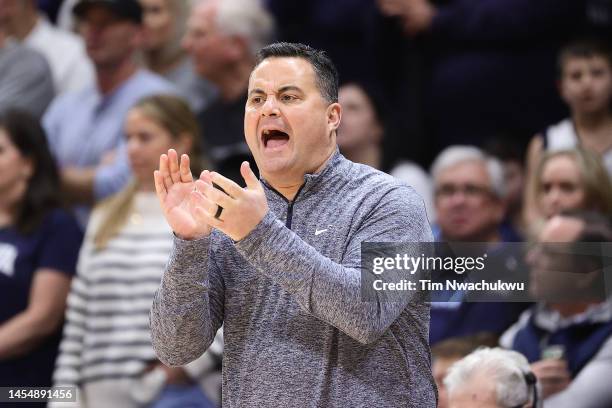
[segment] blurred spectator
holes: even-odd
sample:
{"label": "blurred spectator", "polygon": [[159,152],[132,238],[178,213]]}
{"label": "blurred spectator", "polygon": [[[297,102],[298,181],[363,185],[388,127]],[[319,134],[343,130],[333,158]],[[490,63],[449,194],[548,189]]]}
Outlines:
{"label": "blurred spectator", "polygon": [[[74,203],[89,205],[112,194],[122,188],[128,180],[130,172],[123,139],[122,124],[127,110],[141,97],[155,93],[174,92],[172,85],[156,75],[138,68],[134,57],[141,44],[142,29],[141,24],[141,8],[136,0],[81,0],[74,9],[80,20],[80,29],[85,41],[88,54],[95,66],[97,82],[81,91],[60,96],[51,105],[44,118],[44,125],[47,130],[50,146],[62,169],[62,184]],[[79,221],[85,226],[89,209],[84,206],[79,208]]]}
{"label": "blurred spectator", "polygon": [[[433,230],[437,241],[483,243],[488,255],[487,269],[503,278],[510,280],[520,271],[520,254],[517,247],[503,243],[516,240],[516,236],[501,229],[501,223],[504,217],[504,200],[506,192],[502,165],[498,160],[487,156],[478,148],[471,146],[451,146],[441,152],[434,162],[431,171],[434,184],[435,195],[434,204],[436,209],[438,228]],[[456,293],[451,301],[431,303],[430,343],[433,344],[446,338],[475,334],[482,331],[500,335],[514,321],[526,306],[521,303],[489,302],[484,303],[464,300],[461,293]],[[457,277],[453,271],[450,275],[443,273],[431,277],[441,281]]]}
{"label": "blurred spectator", "polygon": [[[158,286],[172,246],[173,235],[164,218],[155,191],[153,173],[158,166],[161,155],[173,147],[180,154],[190,154],[192,170],[197,175],[201,170],[197,120],[184,100],[171,96],[153,96],[141,100],[128,112],[125,127],[129,160],[134,177],[131,183],[118,194],[96,206],[92,214],[79,260],[78,273],[69,296],[66,326],[54,378],[55,383],[61,385],[78,384],[82,398],[87,407],[212,407],[212,402],[203,394],[198,381],[216,368],[216,359],[209,353],[185,367],[167,367],[158,361],[151,345],[148,317],[154,294]],[[217,395],[220,378],[217,374],[217,386],[214,391]]]}
{"label": "blurred spectator", "polygon": [[443,381],[452,365],[478,348],[483,346],[488,347],[493,347],[497,345],[497,337],[487,333],[470,336],[451,338],[440,342],[431,348],[432,356],[432,371],[438,390],[438,408],[448,408],[448,398],[445,385]]}
{"label": "blurred spectator", "polygon": [[351,161],[368,165],[380,170],[382,163],[382,140],[384,136],[385,127],[382,103],[372,91],[357,83],[346,83],[339,88],[338,100],[342,107],[342,120],[338,129],[337,143],[341,153]]}
{"label": "blurred spectator", "polygon": [[57,93],[62,93],[68,91],[77,91],[94,82],[94,72],[91,62],[86,54],[82,39],[74,34],[56,28],[37,9],[36,0],[0,0],[0,13],[6,20],[6,26],[9,35],[45,56],[51,68]]}
{"label": "blurred spectator", "polygon": [[442,2],[426,0],[377,0],[385,14],[399,16],[408,35],[415,36],[426,48],[431,65],[431,77],[425,86],[426,110],[429,114],[429,130],[438,150],[452,144],[480,144],[499,129],[500,124],[511,124],[518,134],[531,135],[544,126],[563,117],[565,109],[558,99],[554,81],[554,64],[558,48],[584,27],[587,22],[585,0],[453,0]]}
{"label": "blurred spectator", "polygon": [[196,72],[202,77],[210,81],[218,88],[219,98],[199,115],[199,121],[213,162],[220,173],[238,183],[244,182],[238,170],[241,162],[252,157],[244,139],[244,115],[249,77],[254,64],[256,52],[270,41],[274,25],[272,18],[261,6],[258,0],[202,0],[195,3],[188,21],[188,29],[182,45],[192,57]]}
{"label": "blurred spectator", "polygon": [[592,153],[581,148],[553,151],[544,154],[535,170],[535,202],[538,210],[537,217],[529,221],[533,228],[537,228],[540,221],[558,214],[564,210],[574,210],[579,209],[596,210],[608,215],[612,214],[612,185],[609,177],[599,157]]}
{"label": "blurred spectator", "polygon": [[145,66],[175,84],[181,94],[189,100],[192,109],[196,112],[202,111],[216,95],[216,90],[210,83],[203,78],[198,77],[194,70],[192,61],[186,55],[181,46],[181,42],[186,30],[186,23],[189,12],[189,0],[140,0],[143,10],[143,54]]}
{"label": "blurred spectator", "polygon": [[500,228],[505,212],[504,200],[506,192],[502,165],[499,160],[486,156],[480,149],[470,146],[451,146],[440,153],[432,165],[431,171],[435,190],[435,205],[438,218],[438,240],[453,241],[493,242],[510,241],[515,237],[502,237]]}
{"label": "blurred spectator", "polygon": [[[612,406],[612,391],[609,380],[612,370],[612,302],[605,298],[602,272],[606,262],[603,257],[610,257],[609,245],[612,240],[612,224],[609,218],[596,213],[570,213],[556,216],[547,221],[538,237],[538,244],[528,254],[528,261],[531,267],[530,291],[540,300],[535,306],[524,313],[515,325],[503,335],[500,344],[523,353],[531,363],[533,371],[541,383],[546,407],[562,408],[579,406],[584,408],[607,407]],[[570,246],[560,250],[558,243],[583,243],[580,251]],[[583,247],[585,242],[601,247],[598,255],[591,249]],[[581,296],[590,295],[593,288],[596,296]]]}
{"label": "blurred spectator", "polygon": [[499,134],[488,139],[483,146],[484,151],[488,154],[500,160],[503,166],[505,188],[506,192],[504,201],[505,201],[506,214],[501,228],[505,231],[501,234],[516,234],[517,242],[524,233],[524,227],[522,218],[523,214],[523,192],[525,188],[525,182],[526,178],[524,166],[525,146],[520,144],[521,137],[512,133],[508,133],[500,132]]}
{"label": "blurred spectator", "polygon": [[414,41],[405,38],[395,23],[381,14],[373,0],[312,0],[299,2],[282,0],[262,0],[276,19],[278,39],[283,41],[303,43],[327,52],[337,67],[341,82],[353,82],[361,84],[382,97],[389,108],[385,111],[386,130],[383,145],[382,169],[386,171],[400,159],[405,158],[424,166],[430,166],[432,156],[430,140],[424,136],[424,116],[421,90],[424,76],[423,58]]}
{"label": "blurred spectator", "polygon": [[612,176],[612,52],[606,44],[592,40],[581,40],[569,44],[559,54],[559,84],[561,96],[570,108],[570,117],[554,125],[550,126],[542,133],[535,136],[530,143],[528,157],[528,172],[531,176],[527,190],[527,220],[537,217],[536,203],[534,202],[535,170],[544,151],[556,151],[580,146],[601,156],[608,173]]}
{"label": "blurred spectator", "polygon": [[451,366],[449,373],[444,380],[448,393],[450,408],[532,408],[541,406],[538,400],[538,394],[536,380],[525,357],[516,352],[497,348],[483,348],[475,351]]}
{"label": "blurred spectator", "polygon": [[[382,98],[376,90],[365,85],[352,82],[344,84],[339,88],[338,100],[342,107],[342,119],[338,129],[337,142],[341,153],[351,161],[368,165],[383,171],[383,147],[382,143],[386,133],[385,109]],[[391,175],[404,181],[415,189],[424,200],[430,223],[434,220],[433,213],[431,183],[428,176],[417,164],[407,161],[403,161],[389,171]]]}
{"label": "blurred spectator", "polygon": [[74,218],[60,208],[61,202],[58,171],[48,149],[44,133],[37,120],[28,114],[15,111],[8,111],[0,116],[0,385],[4,387],[50,387],[54,361],[57,354],[67,295],[75,268],[82,235]]}
{"label": "blurred spectator", "polygon": [[50,68],[42,55],[7,38],[6,27],[6,20],[2,4],[4,0],[0,0],[0,113],[11,108],[17,108],[26,110],[37,118],[41,116],[54,96],[54,87]]}

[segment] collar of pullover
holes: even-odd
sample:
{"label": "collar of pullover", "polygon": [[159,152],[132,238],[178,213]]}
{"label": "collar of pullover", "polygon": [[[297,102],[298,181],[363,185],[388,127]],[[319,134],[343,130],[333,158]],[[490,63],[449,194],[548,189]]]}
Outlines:
{"label": "collar of pullover", "polygon": [[[338,147],[337,147],[325,166],[319,173],[307,174],[304,177],[304,184],[299,189],[293,201],[295,201],[307,196],[310,193],[318,191],[333,182],[333,180],[342,175],[347,169],[347,165],[350,163],[340,154]],[[264,185],[267,189],[271,190],[288,202],[290,201],[269,184],[265,179],[261,178]]]}

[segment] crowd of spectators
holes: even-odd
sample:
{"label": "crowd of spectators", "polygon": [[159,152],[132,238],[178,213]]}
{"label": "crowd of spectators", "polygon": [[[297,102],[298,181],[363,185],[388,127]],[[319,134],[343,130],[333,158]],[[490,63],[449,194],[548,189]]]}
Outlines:
{"label": "crowd of spectators", "polygon": [[[499,276],[512,280],[519,270],[528,269],[534,303],[500,301],[475,302],[454,293],[451,301],[432,302],[430,328],[434,376],[439,389],[439,407],[487,406],[612,407],[612,392],[605,382],[612,374],[612,303],[601,257],[552,256],[547,243],[612,242],[612,0],[312,0],[300,2],[269,0],[0,0],[0,386],[77,385],[81,407],[213,407],[219,403],[223,341],[221,328],[210,350],[185,367],[170,368],[158,361],[151,346],[148,313],[172,245],[172,235],[154,195],[153,174],[161,154],[171,148],[190,155],[194,175],[207,167],[241,183],[240,162],[252,159],[244,138],[244,105],[257,50],[274,41],[298,41],[326,51],[338,66],[341,83],[338,99],[343,109],[337,140],[340,152],[348,158],[388,173],[414,187],[424,201],[436,242],[483,243]],[[551,274],[560,265],[578,268],[580,279],[568,281]],[[563,302],[548,291],[553,280],[557,291],[574,294],[571,302]],[[530,243],[525,254],[518,243]]]}

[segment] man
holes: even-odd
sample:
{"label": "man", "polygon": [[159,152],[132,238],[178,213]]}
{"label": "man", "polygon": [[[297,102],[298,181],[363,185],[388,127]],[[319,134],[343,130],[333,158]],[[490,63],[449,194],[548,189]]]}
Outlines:
{"label": "man", "polygon": [[242,161],[251,157],[243,136],[243,116],[249,77],[255,63],[255,55],[259,49],[270,41],[274,24],[271,17],[258,1],[230,0],[201,0],[196,2],[189,17],[187,33],[183,41],[183,46],[193,59],[195,69],[198,75],[214,84],[219,91],[218,98],[199,115],[199,119],[205,144],[218,171],[237,182],[241,179],[238,169]]}
{"label": "man", "polygon": [[[136,58],[141,39],[141,25],[142,9],[136,0],[81,0],[75,7],[74,12],[80,20],[80,30],[86,44],[87,52],[94,64],[96,73],[96,82],[79,92],[65,94],[54,101],[45,115],[44,123],[51,149],[62,169],[62,183],[74,203],[89,205],[119,190],[129,178],[130,173],[122,130],[125,114],[134,103],[143,97],[151,94],[173,92],[173,87],[160,77],[138,68]],[[82,224],[86,223],[87,211],[82,207],[78,215]]]}
{"label": "man", "polygon": [[44,58],[36,52],[17,43],[7,38],[6,20],[4,14],[4,8],[0,6],[0,113],[12,108],[23,109],[39,119],[54,96],[54,88],[50,69]]}
{"label": "man", "polygon": [[530,290],[539,302],[524,313],[518,321],[501,337],[500,345],[524,353],[542,385],[542,395],[545,407],[563,408],[568,407],[612,407],[612,390],[609,383],[609,376],[612,371],[612,304],[603,272],[610,270],[609,261],[612,238],[612,221],[601,214],[581,212],[559,215],[548,220],[541,230],[537,239],[538,243],[528,254],[527,259],[531,268]]}
{"label": "man", "polygon": [[[502,165],[497,159],[487,156],[477,147],[456,145],[448,147],[439,154],[432,166],[432,177],[434,184],[434,203],[438,225],[437,241],[471,243],[484,243],[483,247],[487,249],[486,269],[489,275],[495,272],[502,278],[510,278],[521,270],[520,252],[518,247],[503,244],[507,239],[502,235],[500,227],[505,215],[504,201],[506,192]],[[430,334],[431,344],[450,337],[472,335],[482,331],[499,335],[513,323],[525,306],[519,303],[481,302],[458,301],[432,304]],[[454,279],[458,276],[453,272],[433,276],[439,280]]]}
{"label": "man", "polygon": [[[224,325],[223,405],[233,407],[345,407],[350,406],[407,407],[436,407],[436,395],[427,340],[429,308],[427,302],[403,302],[362,301],[360,293],[361,242],[432,241],[422,200],[407,186],[372,168],[348,161],[337,152],[336,133],[341,117],[341,107],[337,102],[338,76],[326,54],[301,44],[276,43],[262,49],[250,79],[244,122],[245,137],[262,175],[261,183],[245,161],[239,169],[248,186],[244,189],[219,174],[205,171],[195,183],[188,169],[188,156],[179,160],[173,150],[160,158],[160,170],[155,172],[156,188],[167,219],[177,236],[173,253],[153,304],[151,318],[153,344],[161,360],[170,365],[181,365],[199,356],[209,346],[218,327]],[[226,193],[212,187],[217,183]]]}
{"label": "man", "polygon": [[8,33],[19,41],[44,55],[50,65],[54,79],[55,88],[59,94],[68,91],[77,91],[90,84],[94,78],[93,68],[91,62],[87,57],[82,40],[72,33],[55,28],[38,10],[36,0],[0,0],[0,8],[5,12],[0,12],[6,16]]}
{"label": "man", "polygon": [[536,380],[525,357],[519,353],[498,348],[480,348],[452,365],[444,381],[449,397],[449,408],[531,408],[538,407]]}

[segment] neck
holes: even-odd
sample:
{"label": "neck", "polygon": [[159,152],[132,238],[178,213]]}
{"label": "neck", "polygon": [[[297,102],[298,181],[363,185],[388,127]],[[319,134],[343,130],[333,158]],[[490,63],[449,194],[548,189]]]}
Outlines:
{"label": "neck", "polygon": [[[269,177],[265,174],[264,177],[269,184],[289,201],[293,201],[302,185],[304,184],[304,180],[305,174],[296,177],[289,181],[287,179],[286,172],[285,174],[276,179],[273,177]],[[316,174],[321,172],[329,162],[335,151],[334,149],[317,169],[311,172],[307,172],[306,174]]]}
{"label": "neck", "polygon": [[572,118],[576,127],[580,130],[592,131],[597,130],[604,126],[608,125],[612,123],[612,116],[607,108],[603,110],[595,112],[587,113],[578,113],[574,114]]}
{"label": "neck", "polygon": [[221,98],[223,101],[230,102],[242,97],[242,96],[248,88],[248,80],[253,67],[253,63],[250,59],[239,62],[220,73],[216,78],[209,78],[219,89]]}
{"label": "neck", "polygon": [[350,160],[357,163],[365,164],[380,170],[382,158],[382,152],[379,146],[374,144],[369,144],[371,145],[357,147],[354,149],[345,149],[341,152]]}
{"label": "neck", "polygon": [[185,56],[184,52],[181,50],[174,50],[170,52],[163,49],[157,49],[153,50],[148,50],[142,53],[146,67],[152,71],[161,75],[165,75],[177,66],[184,60]]}
{"label": "neck", "polygon": [[97,82],[100,92],[104,95],[108,95],[136,72],[137,66],[131,58],[128,58],[118,66],[115,65],[106,67],[104,66],[96,66]]}
{"label": "neck", "polygon": [[548,304],[549,308],[558,312],[561,316],[565,318],[580,314],[584,312],[591,306],[597,304],[596,302],[569,302],[565,303],[552,303]]}
{"label": "neck", "polygon": [[37,24],[39,16],[35,10],[33,10],[25,13],[23,17],[15,25],[12,29],[12,33],[19,41],[23,41],[27,37]]}

